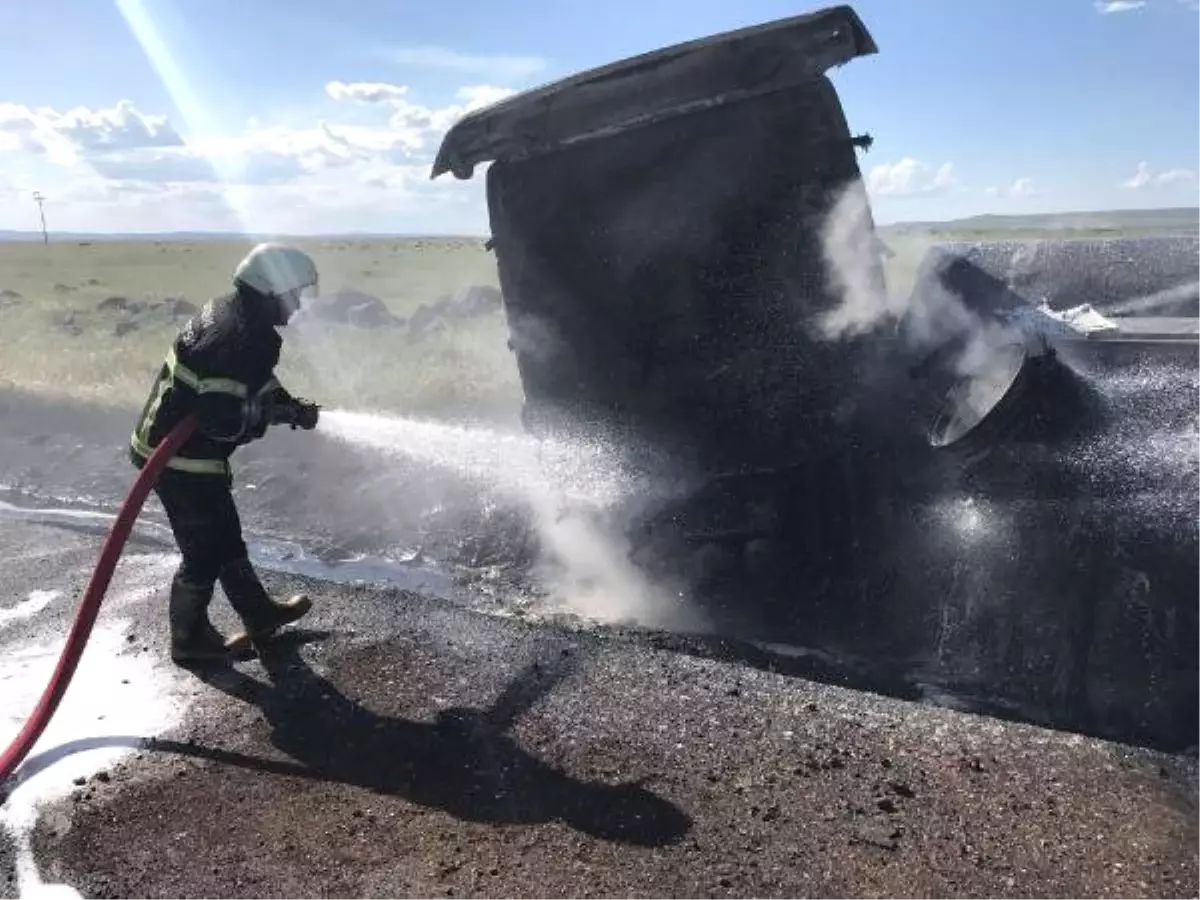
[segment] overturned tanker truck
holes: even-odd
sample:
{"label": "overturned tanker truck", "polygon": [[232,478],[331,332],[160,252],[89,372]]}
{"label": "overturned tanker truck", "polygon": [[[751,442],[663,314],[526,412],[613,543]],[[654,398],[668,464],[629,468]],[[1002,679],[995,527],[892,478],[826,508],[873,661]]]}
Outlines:
{"label": "overturned tanker truck", "polygon": [[857,159],[871,138],[852,134],[827,71],[878,49],[856,12],[841,6],[652,52],[526,92],[465,117],[446,135],[433,171],[466,179],[485,161],[492,242],[531,430],[600,432],[688,474],[686,493],[641,516],[632,527],[639,560],[689,574],[693,590],[725,632],[784,643],[828,676],[1028,721],[1178,751],[1197,744],[1199,534],[1197,237],[949,244],[931,249],[908,296],[890,294]]}

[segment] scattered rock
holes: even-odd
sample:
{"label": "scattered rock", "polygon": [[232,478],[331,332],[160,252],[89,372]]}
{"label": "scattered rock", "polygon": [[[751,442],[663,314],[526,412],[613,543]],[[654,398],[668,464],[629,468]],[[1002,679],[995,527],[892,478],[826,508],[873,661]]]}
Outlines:
{"label": "scattered rock", "polygon": [[966,762],[966,766],[970,771],[978,773],[986,773],[988,770],[984,763],[982,758],[978,756],[975,756]]}
{"label": "scattered rock", "polygon": [[351,288],[342,288],[326,298],[322,298],[313,308],[313,314],[321,319],[349,324],[369,328],[393,326],[397,324],[397,319],[379,297]]}
{"label": "scattered rock", "polygon": [[58,283],[54,283],[52,290],[57,294],[64,294],[73,292],[75,288],[66,284]]}
{"label": "scattered rock", "polygon": [[439,316],[432,307],[422,303],[408,320],[409,338],[418,338],[427,332]]}
{"label": "scattered rock", "polygon": [[99,303],[97,309],[101,311],[125,311],[129,309],[130,305],[130,301],[126,297],[113,295],[107,298]]}
{"label": "scattered rock", "polygon": [[115,336],[121,337],[131,332],[135,331],[139,328],[139,324],[135,321],[125,320],[116,323],[114,327]]}
{"label": "scattered rock", "polygon": [[70,310],[54,323],[61,329],[74,336],[78,336],[83,333],[83,329],[76,321],[76,312]]}
{"label": "scattered rock", "polygon": [[457,295],[457,309],[460,315],[467,317],[475,317],[485,315],[501,309],[503,302],[502,294],[497,288],[490,286],[481,286],[475,285],[465,289]]}
{"label": "scattered rock", "polygon": [[349,324],[362,328],[375,328],[393,326],[399,324],[396,318],[386,309],[367,304],[350,308],[347,312],[346,320]]}
{"label": "scattered rock", "polygon": [[166,305],[174,316],[179,317],[189,317],[199,312],[199,306],[184,298],[180,297],[178,298],[167,298]]}
{"label": "scattered rock", "polygon": [[102,783],[109,783],[111,780],[111,776],[106,770],[102,770],[97,772],[95,776],[96,780]]}
{"label": "scattered rock", "polygon": [[10,289],[0,290],[0,300],[17,300],[22,299],[22,295],[17,291]]}
{"label": "scattered rock", "polygon": [[473,318],[493,312],[502,307],[502,294],[495,287],[472,285],[452,295],[443,295],[431,303],[422,303],[409,319],[394,315],[381,298],[353,288],[343,288],[328,296],[320,299],[312,308],[313,316],[327,321],[338,322],[362,328],[407,327],[411,341],[437,333],[448,321]]}
{"label": "scattered rock", "polygon": [[900,830],[895,826],[885,823],[867,823],[859,826],[855,831],[854,838],[859,842],[889,850],[896,850],[899,844]]}
{"label": "scattered rock", "polygon": [[907,798],[911,798],[915,796],[915,791],[905,783],[892,780],[889,784],[889,788],[900,797]]}
{"label": "scattered rock", "polygon": [[894,800],[890,798],[883,798],[877,802],[877,807],[882,811],[889,814],[893,814],[897,812],[898,808]]}
{"label": "scattered rock", "polygon": [[80,776],[73,779],[73,784],[77,786],[83,786],[86,782],[86,778]]}

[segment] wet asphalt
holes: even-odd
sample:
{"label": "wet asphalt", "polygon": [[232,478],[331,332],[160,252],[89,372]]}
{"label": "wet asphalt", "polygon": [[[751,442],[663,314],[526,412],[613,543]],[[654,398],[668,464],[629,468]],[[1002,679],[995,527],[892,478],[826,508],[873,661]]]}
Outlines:
{"label": "wet asphalt", "polygon": [[[43,880],[71,885],[86,896],[1197,896],[1197,772],[1194,760],[818,683],[807,665],[723,640],[525,620],[520,607],[494,592],[412,590],[308,580],[273,570],[265,578],[275,591],[307,589],[315,609],[261,658],[196,673],[171,666],[166,648],[165,589],[175,553],[152,502],[115,575],[97,627],[122,627],[120,647],[174,698],[181,723],[163,732],[94,738],[140,744],[119,764],[78,785],[63,774],[64,799],[45,805],[32,841]],[[133,477],[123,451],[128,415],[0,392],[0,486],[18,509],[0,508],[0,655],[64,638],[110,522],[104,518],[46,512],[45,507],[111,512]],[[472,489],[377,472],[345,448],[284,434],[244,454],[239,501],[255,535],[300,536],[307,546],[362,553],[395,551],[418,514],[432,542],[448,548],[482,504],[455,504]],[[12,845],[0,832],[0,896],[16,895]],[[29,762],[51,781],[59,770],[42,751],[69,755],[73,746],[42,747]],[[31,615],[13,614],[35,590],[59,594]],[[236,624],[219,594],[213,620],[227,632]],[[404,509],[377,500],[384,495],[412,497]],[[429,526],[428,508],[457,510]]]}
{"label": "wet asphalt", "polygon": [[[727,645],[632,631],[567,629],[519,621],[404,592],[267,577],[277,592],[306,587],[315,597],[314,611],[259,658],[197,673],[178,670],[166,660],[164,592],[128,590],[171,566],[160,546],[131,546],[111,589],[116,604],[99,618],[129,623],[124,653],[143,655],[176,683],[185,719],[165,734],[148,734],[126,761],[45,808],[33,841],[43,879],[72,885],[85,896],[1048,896],[1196,896],[1196,765],[1191,760],[811,682],[746,661]],[[64,632],[100,545],[99,533],[10,519],[0,523],[0,609],[12,608],[34,589],[63,591],[43,612],[0,628],[3,652]],[[0,843],[0,893],[14,893],[11,860]],[[227,630],[234,622],[218,597],[213,618]]]}

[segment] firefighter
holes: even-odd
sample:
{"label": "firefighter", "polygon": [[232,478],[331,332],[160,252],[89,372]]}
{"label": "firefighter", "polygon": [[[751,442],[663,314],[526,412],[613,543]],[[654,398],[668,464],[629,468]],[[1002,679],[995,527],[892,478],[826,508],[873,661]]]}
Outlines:
{"label": "firefighter", "polygon": [[[311,600],[302,594],[280,602],[269,597],[250,562],[232,492],[231,455],[237,447],[262,437],[270,424],[287,424],[311,431],[318,424],[319,406],[291,396],[274,376],[283,343],[275,328],[286,325],[299,308],[302,295],[317,288],[319,275],[312,259],[295,248],[266,242],[255,247],[234,270],[233,292],[210,301],[182,328],[159,371],[131,441],[131,460],[140,470],[160,440],[188,414],[194,414],[199,426],[168,464],[155,486],[183,559],[170,586],[169,617],[172,660],[181,665],[226,660],[234,641],[260,642],[309,611]],[[208,610],[217,581],[245,628],[244,634],[227,642],[209,619]]]}

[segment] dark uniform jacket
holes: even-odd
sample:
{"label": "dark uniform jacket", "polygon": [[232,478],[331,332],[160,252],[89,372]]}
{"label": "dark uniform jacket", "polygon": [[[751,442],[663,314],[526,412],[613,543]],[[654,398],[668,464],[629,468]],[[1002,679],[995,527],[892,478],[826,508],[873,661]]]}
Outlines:
{"label": "dark uniform jacket", "polygon": [[228,459],[238,446],[262,436],[266,427],[262,409],[266,399],[289,401],[290,397],[273,375],[279,360],[282,341],[275,328],[274,301],[241,287],[234,293],[210,301],[180,331],[158,373],[131,440],[131,460],[140,469],[162,438],[189,413],[196,414],[198,429],[167,464],[169,469],[203,475],[230,476]]}

